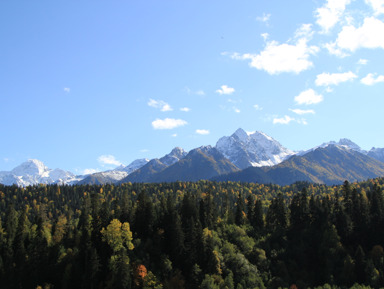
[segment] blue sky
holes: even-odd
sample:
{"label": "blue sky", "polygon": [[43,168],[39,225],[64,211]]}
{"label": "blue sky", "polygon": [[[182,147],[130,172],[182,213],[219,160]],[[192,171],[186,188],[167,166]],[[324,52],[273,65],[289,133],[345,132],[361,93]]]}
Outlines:
{"label": "blue sky", "polygon": [[79,173],[110,169],[119,164],[127,165],[135,159],[160,157],[170,152],[176,145],[188,150],[203,145],[214,145],[220,137],[231,134],[240,127],[247,131],[261,130],[292,150],[308,149],[327,141],[349,138],[365,149],[384,146],[383,116],[384,96],[384,0],[272,1],[202,1],[198,0],[172,1],[0,1],[0,105],[0,170],[9,170],[29,158],[39,159],[51,168],[61,168]]}

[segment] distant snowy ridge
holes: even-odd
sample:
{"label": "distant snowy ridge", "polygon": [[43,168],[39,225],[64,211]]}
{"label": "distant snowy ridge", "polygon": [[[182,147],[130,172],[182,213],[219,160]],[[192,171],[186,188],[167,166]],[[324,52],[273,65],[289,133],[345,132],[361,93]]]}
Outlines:
{"label": "distant snowy ridge", "polygon": [[151,182],[151,176],[184,160],[188,154],[200,152],[206,156],[219,159],[218,154],[222,155],[227,160],[241,170],[251,167],[270,167],[281,163],[294,155],[303,156],[319,148],[325,148],[329,146],[336,146],[345,150],[352,150],[368,156],[384,163],[384,148],[373,148],[368,151],[363,150],[356,144],[350,140],[345,138],[339,140],[338,142],[334,141],[327,142],[306,151],[294,152],[284,147],[276,140],[261,131],[247,132],[240,128],[230,136],[224,136],[218,140],[215,147],[207,146],[202,146],[187,153],[183,148],[176,147],[168,154],[158,159],[138,159],[126,166],[122,165],[112,170],[86,175],[75,175],[71,172],[60,169],[50,169],[45,166],[43,162],[35,159],[31,159],[14,168],[13,170],[0,172],[0,184],[9,185],[15,184],[19,186],[26,186],[38,184],[66,184],[70,185],[81,184],[95,184],[118,183],[130,178],[134,181],[140,177]]}
{"label": "distant snowy ridge", "polygon": [[343,148],[350,149],[354,151],[356,151],[365,155],[369,154],[368,153],[367,151],[361,149],[357,144],[350,140],[346,138],[343,138],[338,141],[339,142],[333,141],[327,142],[315,147],[308,150],[298,152],[297,154],[301,156],[313,151],[319,148],[325,148],[329,146],[330,145],[337,146]]}
{"label": "distant snowy ridge", "polygon": [[280,143],[264,133],[259,131],[248,133],[243,130],[240,127],[235,133],[230,136],[226,136],[219,139],[216,145],[216,147],[220,152],[240,169],[244,169],[251,166],[255,167],[268,166],[272,166],[280,163],[287,158],[295,154],[294,152],[282,146]]}
{"label": "distant snowy ridge", "polygon": [[41,161],[35,159],[31,159],[14,168],[11,172],[0,172],[0,183],[8,185],[16,184],[20,186],[27,186],[41,183],[43,184],[64,183],[68,183],[77,178],[73,173],[59,169],[55,169],[53,170],[46,167]]}

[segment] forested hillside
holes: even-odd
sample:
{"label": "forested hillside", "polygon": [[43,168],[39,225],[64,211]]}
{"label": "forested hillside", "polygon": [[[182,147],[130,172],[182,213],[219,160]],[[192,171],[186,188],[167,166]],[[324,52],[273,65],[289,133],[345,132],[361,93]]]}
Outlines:
{"label": "forested hillside", "polygon": [[24,188],[16,186],[0,186],[0,288],[202,288],[239,289],[244,288],[343,288],[384,287],[384,179],[374,179],[364,182],[332,186],[297,183],[290,186],[267,185],[231,182],[182,182],[153,184],[91,185],[73,186],[39,185]]}

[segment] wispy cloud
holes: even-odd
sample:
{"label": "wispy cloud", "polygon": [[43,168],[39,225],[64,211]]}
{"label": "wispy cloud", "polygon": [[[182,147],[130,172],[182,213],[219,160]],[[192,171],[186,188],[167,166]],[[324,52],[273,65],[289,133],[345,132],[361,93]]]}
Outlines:
{"label": "wispy cloud", "polygon": [[71,89],[68,87],[64,87],[63,91],[64,89],[64,92],[69,93],[70,93]]}
{"label": "wispy cloud", "polygon": [[358,64],[361,65],[366,65],[368,62],[368,60],[366,59],[359,59]]}
{"label": "wispy cloud", "polygon": [[263,109],[260,105],[256,104],[252,106],[256,109],[254,110],[261,111]]}
{"label": "wispy cloud", "polygon": [[365,2],[369,4],[372,8],[374,11],[374,13],[375,15],[384,14],[384,1],[382,0],[365,0]]}
{"label": "wispy cloud", "polygon": [[291,111],[295,113],[296,114],[300,115],[311,114],[315,114],[315,111],[311,109],[307,110],[297,109],[288,109]]}
{"label": "wispy cloud", "polygon": [[149,105],[147,106],[153,107],[159,109],[164,112],[171,111],[173,110],[169,104],[161,100],[158,100],[150,99],[147,104]]}
{"label": "wispy cloud", "polygon": [[368,75],[361,79],[361,83],[365,84],[370,86],[381,82],[384,82],[384,75],[380,75],[376,76],[376,74],[370,73]]}
{"label": "wispy cloud", "polygon": [[263,13],[263,15],[256,18],[256,20],[264,23],[268,24],[269,21],[271,17],[271,14],[269,14]]}
{"label": "wispy cloud", "polygon": [[91,169],[85,169],[82,174],[84,175],[93,174],[101,171],[99,169],[95,169],[89,168]]}
{"label": "wispy cloud", "polygon": [[288,124],[296,119],[289,117],[291,116],[285,115],[284,117],[280,118],[274,118],[273,120],[273,124]]}
{"label": "wispy cloud", "polygon": [[348,4],[350,4],[351,0],[327,0],[327,2],[324,6],[317,9],[316,12],[316,16],[317,20],[316,22],[323,30],[323,32],[329,32],[329,30],[333,28],[340,20],[344,13],[345,9]]}
{"label": "wispy cloud", "polygon": [[350,71],[349,72],[341,73],[324,73],[317,75],[315,82],[316,86],[324,86],[337,85],[340,83],[350,81],[358,77],[357,75]]}
{"label": "wispy cloud", "polygon": [[200,90],[202,89],[196,91],[192,91],[189,87],[185,87],[185,92],[186,90],[187,94],[191,95],[193,94],[201,96],[204,96],[205,94],[204,90]]}
{"label": "wispy cloud", "polygon": [[236,107],[233,107],[234,112],[236,113],[240,113],[242,111]]}
{"label": "wispy cloud", "polygon": [[202,135],[206,135],[210,134],[210,131],[205,129],[198,129],[194,132],[196,132],[196,134]]}
{"label": "wispy cloud", "polygon": [[179,111],[188,112],[190,111],[190,108],[186,107],[184,107],[179,109],[181,110]]}
{"label": "wispy cloud", "polygon": [[97,161],[103,165],[114,165],[118,166],[122,164],[121,162],[116,159],[113,155],[102,155],[98,157]]}
{"label": "wispy cloud", "polygon": [[295,102],[300,105],[303,104],[307,105],[320,103],[321,102],[323,101],[323,97],[322,95],[317,93],[312,89],[309,89],[302,92],[294,98]]}
{"label": "wispy cloud", "polygon": [[152,127],[155,129],[161,129],[159,130],[168,129],[172,129],[186,125],[188,123],[184,120],[180,119],[164,118],[166,119],[156,119],[156,120],[152,122]]}
{"label": "wispy cloud", "polygon": [[235,89],[231,87],[229,87],[226,85],[222,85],[221,88],[216,90],[216,93],[219,93],[221,95],[229,95],[235,92]]}
{"label": "wispy cloud", "polygon": [[306,120],[304,119],[299,119],[293,118],[287,115],[285,115],[285,116],[281,118],[276,118],[278,117],[273,118],[273,124],[278,124],[287,125],[291,123],[292,122],[298,123],[299,124],[306,125],[308,124]]}

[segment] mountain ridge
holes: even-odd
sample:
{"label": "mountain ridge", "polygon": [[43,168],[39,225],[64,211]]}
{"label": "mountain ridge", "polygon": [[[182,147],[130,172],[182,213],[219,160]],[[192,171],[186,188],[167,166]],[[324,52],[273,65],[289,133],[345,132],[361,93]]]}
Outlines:
{"label": "mountain ridge", "polygon": [[370,157],[364,154],[344,146],[330,144],[324,147],[320,147],[303,155],[296,155],[275,166],[269,167],[251,167],[236,173],[220,176],[213,179],[217,181],[242,181],[247,182],[270,183],[281,185],[289,185],[298,181],[308,181],[313,183],[317,183],[330,185],[339,184],[346,180],[351,181],[359,181],[370,178],[384,176],[384,163]]}
{"label": "mountain ridge", "polygon": [[[122,165],[114,169],[87,175],[76,175],[70,172],[59,169],[49,169],[39,160],[31,159],[21,164],[10,171],[0,172],[0,182],[7,185],[16,184],[20,186],[26,186],[40,183],[47,184],[55,183],[66,184],[93,184],[120,183],[124,181],[135,182],[156,182],[180,180],[187,180],[208,179],[231,173],[238,174],[242,171],[254,171],[264,181],[273,182],[276,178],[275,174],[288,177],[301,178],[308,181],[317,182],[322,180],[315,177],[316,173],[310,173],[298,170],[293,166],[286,166],[287,162],[293,158],[304,157],[302,161],[309,157],[304,156],[319,149],[323,149],[332,146],[355,152],[380,162],[384,162],[384,148],[373,148],[368,151],[363,150],[351,140],[343,138],[338,141],[331,141],[305,151],[294,152],[284,147],[277,141],[261,131],[247,132],[240,128],[231,135],[222,137],[217,141],[215,146],[203,146],[193,149],[188,152],[179,147],[175,147],[170,153],[158,159],[138,159],[126,166]],[[375,166],[381,167],[379,163],[370,164],[371,170]],[[365,168],[361,165],[359,169],[363,172]],[[355,157],[361,160],[361,155]],[[366,165],[371,162],[366,159]],[[196,172],[202,172],[206,169],[205,174]],[[380,169],[376,172],[381,174]],[[344,171],[346,178],[348,174]],[[283,168],[282,163],[286,164]]]}

